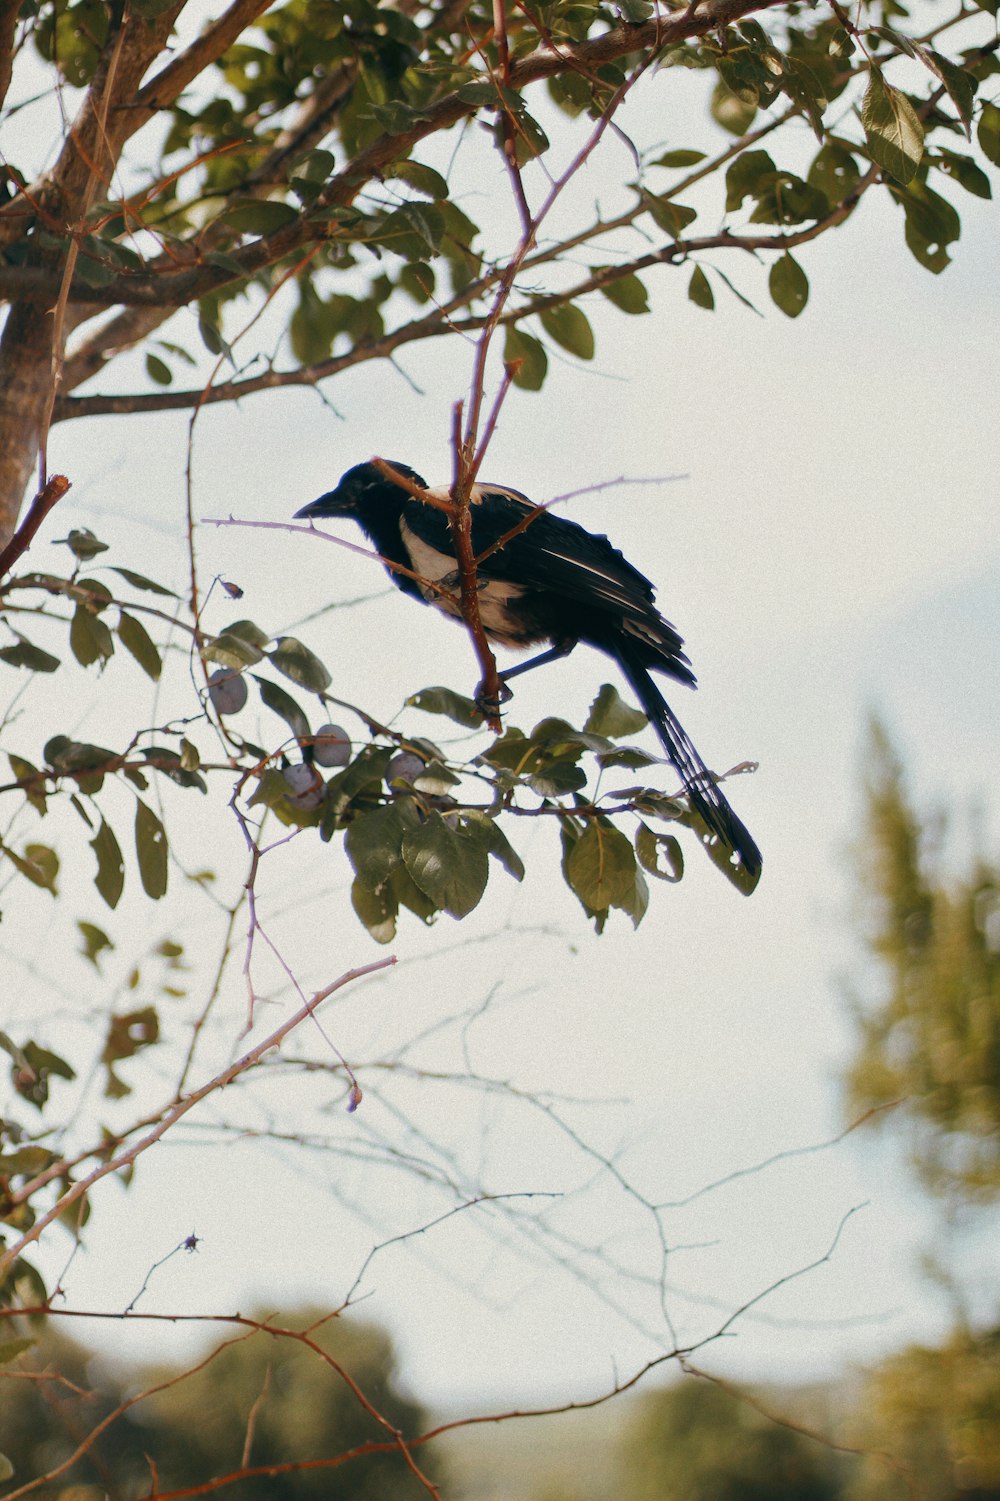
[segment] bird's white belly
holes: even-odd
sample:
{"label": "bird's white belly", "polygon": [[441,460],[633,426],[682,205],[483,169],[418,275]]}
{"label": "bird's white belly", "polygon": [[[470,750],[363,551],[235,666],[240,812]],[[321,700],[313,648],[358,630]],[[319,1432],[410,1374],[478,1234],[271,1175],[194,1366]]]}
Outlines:
{"label": "bird's white belly", "polygon": [[[425,582],[417,582],[426,601],[448,614],[461,619],[460,588],[456,558],[440,552],[416,536],[403,519],[400,524],[401,537],[410,556],[413,570]],[[524,644],[523,631],[510,619],[507,604],[524,593],[522,586],[505,581],[480,579],[477,592],[481,621],[488,635],[502,644],[516,647]],[[449,592],[443,593],[430,586],[437,583]]]}

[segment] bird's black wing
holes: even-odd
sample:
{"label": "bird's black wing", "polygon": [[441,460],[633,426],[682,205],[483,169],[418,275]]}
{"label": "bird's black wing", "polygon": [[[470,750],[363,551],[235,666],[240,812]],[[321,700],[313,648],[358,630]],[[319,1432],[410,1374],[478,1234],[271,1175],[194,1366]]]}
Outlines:
{"label": "bird's black wing", "polygon": [[[502,540],[528,514],[534,515],[529,525],[478,565],[482,578],[503,580],[579,605],[624,625],[629,622],[640,640],[646,638],[656,655],[663,653],[683,665],[682,638],[655,608],[653,585],[601,534],[593,534],[578,524],[533,505],[525,496],[509,488],[484,483],[475,487],[471,509],[473,550],[479,555]],[[443,553],[454,554],[454,544],[446,513],[414,501],[405,506],[406,525],[424,542]]]}

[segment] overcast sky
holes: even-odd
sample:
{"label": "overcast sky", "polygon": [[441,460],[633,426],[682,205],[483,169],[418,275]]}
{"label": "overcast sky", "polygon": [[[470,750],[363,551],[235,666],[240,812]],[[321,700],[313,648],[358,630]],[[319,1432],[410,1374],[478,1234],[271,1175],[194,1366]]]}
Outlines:
{"label": "overcast sky", "polygon": [[[982,807],[994,840],[1000,568],[996,335],[997,233],[990,205],[962,195],[963,236],[950,269],[935,279],[909,256],[893,206],[869,200],[844,229],[801,252],[813,292],[794,324],[770,306],[759,270],[725,263],[765,316],[727,299],[712,316],[686,302],[684,271],[649,279],[654,315],[632,320],[597,301],[594,368],[554,358],[543,394],[511,396],[484,473],[541,499],[614,477],[676,476],[660,486],[623,485],[573,502],[565,513],[611,537],[657,584],[659,606],[684,634],[701,687],[672,701],[710,767],[760,762],[729,794],[764,852],[764,878],[752,900],[741,899],[692,848],[681,886],[658,888],[637,934],[619,913],[598,940],[557,878],[555,843],[531,824],[513,834],[532,870],[523,888],[495,873],[483,908],[462,924],[401,925],[395,970],[327,1010],[336,1046],[361,1061],[490,998],[474,1021],[441,1031],[414,1055],[425,1069],[465,1069],[504,1084],[489,1095],[387,1072],[351,1120],[322,1115],[322,1089],[301,1086],[303,1129],[332,1132],[340,1149],[308,1156],[258,1139],[215,1150],[206,1141],[229,1102],[207,1111],[197,1147],[158,1147],[127,1194],[105,1185],[87,1244],[63,1280],[71,1306],[119,1308],[138,1290],[150,1265],[193,1230],[203,1239],[197,1256],[176,1258],[155,1277],[142,1307],[212,1311],[344,1298],[372,1245],[429,1222],[455,1198],[380,1159],[412,1157],[446,1171],[431,1142],[447,1142],[456,1181],[536,1197],[468,1211],[372,1262],[359,1311],[393,1329],[412,1388],[428,1401],[590,1396],[678,1339],[705,1338],[734,1307],[827,1252],[845,1215],[857,1206],[829,1263],[778,1291],[705,1354],[706,1363],[737,1376],[818,1374],[938,1331],[945,1312],[914,1270],[927,1219],[891,1152],[867,1137],[782,1163],[665,1213],[667,1320],[657,1292],[663,1249],[649,1204],[680,1200],[740,1167],[837,1135],[844,1123],[835,1077],[851,1040],[838,974],[864,978],[849,926],[854,884],[846,853],[855,830],[863,727],[870,708],[885,713],[924,798]],[[205,412],[195,429],[195,514],[282,520],[372,452],[410,462],[431,480],[448,477],[449,408],[468,380],[469,350],[457,345],[403,350],[401,368],[361,366],[329,389],[336,414],[312,393],[288,391]],[[436,681],[470,693],[476,669],[463,633],[393,592],[369,561],[301,535],[204,528],[197,537],[201,573],[237,579],[247,594],[233,609],[278,632],[335,597],[380,596],[302,628],[346,699],[389,717],[409,691]],[[114,560],[181,584],[186,419],[166,416],[59,426],[49,459],[75,486],[30,558],[45,567],[47,539],[86,524],[115,547]],[[345,908],[346,870],[328,848],[302,838],[268,859],[263,907],[304,983],[318,985],[380,953]],[[95,1007],[107,996],[85,967],[60,956],[46,894],[32,891],[2,938],[25,1012],[66,1020],[70,990]],[[585,652],[519,683],[508,719],[527,728],[546,713],[580,718],[611,665]],[[236,825],[190,800],[189,853],[213,827],[211,857],[231,891],[246,873]],[[248,1119],[296,1130],[284,1082],[251,1086]],[[190,1336],[113,1329],[93,1336],[113,1348],[168,1357]],[[242,1027],[244,996],[235,971],[216,1012],[214,1047],[224,1057]],[[98,738],[107,703],[92,681],[72,707],[74,731]],[[210,967],[218,939],[193,908],[183,939]],[[84,848],[78,913],[117,932],[90,887]],[[625,170],[612,143],[589,192]],[[412,716],[407,727],[447,739],[443,722]],[[156,937],[161,913],[124,906]],[[115,662],[143,705],[152,714],[149,692]],[[315,1038],[289,1050],[323,1054]]]}

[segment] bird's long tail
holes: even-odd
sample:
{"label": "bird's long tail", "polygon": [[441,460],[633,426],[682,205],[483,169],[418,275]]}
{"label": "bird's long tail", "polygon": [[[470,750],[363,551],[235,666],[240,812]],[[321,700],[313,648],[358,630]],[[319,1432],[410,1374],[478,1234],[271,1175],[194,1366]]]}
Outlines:
{"label": "bird's long tail", "polygon": [[686,796],[711,833],[731,855],[737,856],[749,879],[744,889],[750,892],[756,884],[762,868],[762,856],[750,833],[734,812],[678,720],[663,697],[640,657],[627,642],[615,642],[611,651],[655,730],[667,756],[682,779]]}

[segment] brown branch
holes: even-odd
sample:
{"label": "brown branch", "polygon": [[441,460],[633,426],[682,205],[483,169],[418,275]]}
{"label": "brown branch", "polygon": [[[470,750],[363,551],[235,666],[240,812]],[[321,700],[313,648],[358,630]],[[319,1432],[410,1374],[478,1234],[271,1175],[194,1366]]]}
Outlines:
{"label": "brown branch", "polygon": [[[846,220],[864,193],[879,180],[880,169],[872,166],[851,192],[827,215],[804,229],[766,234],[739,234],[726,230],[713,235],[676,240],[630,261],[603,267],[569,289],[540,298],[494,317],[493,312],[457,320],[451,315],[457,301],[465,306],[481,292],[484,283],[495,282],[500,273],[481,279],[459,299],[381,337],[358,345],[345,353],[287,371],[272,370],[214,387],[203,397],[206,404],[236,400],[259,391],[316,384],[360,363],[386,358],[405,345],[454,333],[478,333],[494,320],[497,325],[512,325],[538,312],[564,304],[646,269],[680,263],[692,256],[717,249],[782,253],[812,240]],[[202,390],[184,390],[146,394],[116,394],[58,398],[55,404],[54,421],[84,416],[188,409],[202,400]],[[523,265],[534,265],[554,257],[544,254],[526,259]]]}
{"label": "brown branch", "polygon": [[168,64],[137,92],[134,100],[120,107],[136,112],[130,123],[129,134],[133,134],[157,112],[173,104],[185,88],[222,56],[244,31],[273,4],[276,0],[235,0],[231,7],[207,27],[188,48],[174,56]]}
{"label": "brown branch", "polygon": [[[70,391],[100,372],[116,354],[141,342],[158,327],[175,315],[177,309],[156,307],[131,307],[122,310],[89,334],[85,341],[79,343],[64,361],[60,392]],[[58,396],[54,405],[57,410],[62,398]]]}
{"label": "brown branch", "polygon": [[34,498],[24,519],[14,535],[0,554],[0,581],[7,576],[17,561],[29,547],[46,516],[71,487],[71,483],[65,475],[51,475],[42,488]]}
{"label": "brown branch", "polygon": [[21,0],[0,0],[0,106],[6,97],[12,77],[13,49],[16,27],[21,8]]}
{"label": "brown branch", "polygon": [[[70,293],[80,249],[80,236],[74,233],[68,241],[59,292],[52,314],[52,335],[50,380],[39,423],[38,442],[40,472],[39,483],[44,488],[47,480],[47,442],[55,398],[61,382],[65,337],[65,321]],[[126,15],[115,35],[108,59],[101,90],[94,104],[95,133],[102,144],[106,143],[108,110],[117,71],[130,25],[131,15]],[[93,198],[100,172],[96,161],[92,164],[76,208],[80,222],[84,221]]]}
{"label": "brown branch", "polygon": [[459,400],[453,407],[452,448],[454,465],[451,492],[453,507],[449,519],[458,567],[461,616],[468,630],[480,668],[480,681],[476,696],[482,698],[486,722],[492,733],[501,734],[503,729],[499,711],[500,682],[496,661],[482,621],[476,560],[471,538],[472,472],[471,458],[462,430],[463,403]]}

